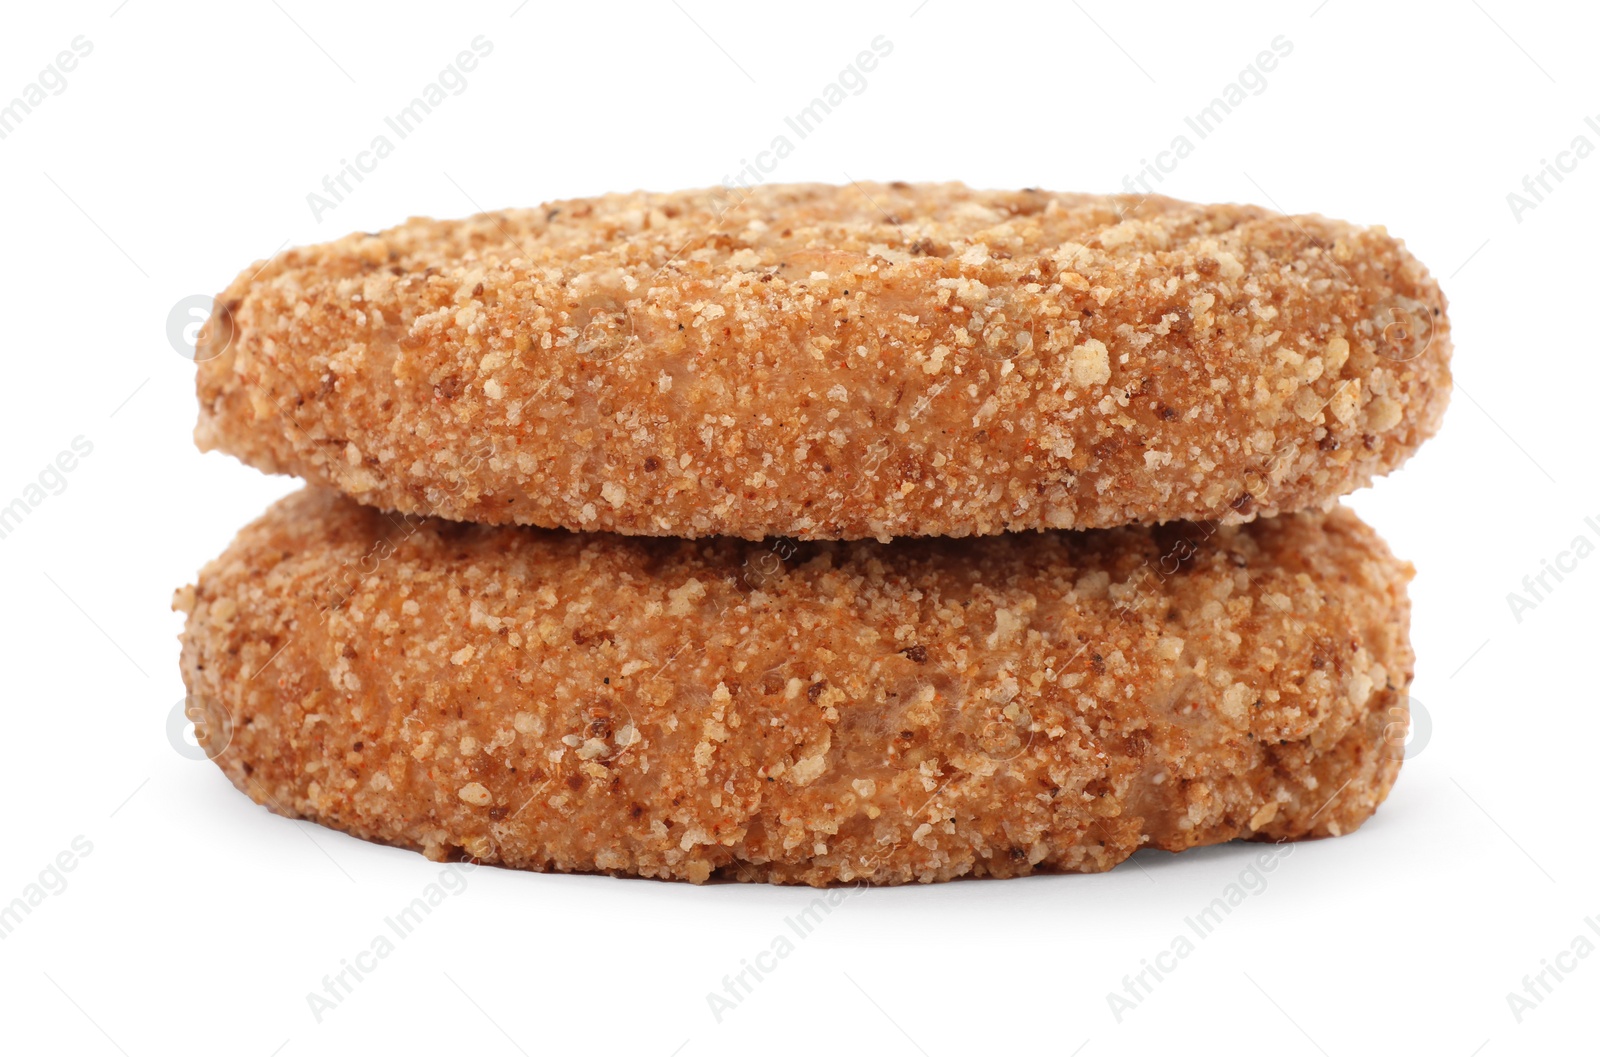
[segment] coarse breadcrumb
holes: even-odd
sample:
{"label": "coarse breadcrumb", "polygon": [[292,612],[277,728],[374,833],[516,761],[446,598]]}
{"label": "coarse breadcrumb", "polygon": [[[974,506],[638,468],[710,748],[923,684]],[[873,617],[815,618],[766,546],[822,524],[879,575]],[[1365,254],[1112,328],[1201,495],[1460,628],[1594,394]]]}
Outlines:
{"label": "coarse breadcrumb", "polygon": [[1397,775],[1413,659],[1407,637],[1409,568],[1345,508],[1224,526],[1212,523],[880,544],[660,540],[457,523],[384,514],[315,487],[280,501],[177,597],[188,614],[181,665],[202,742],[235,785],[272,810],[428,854],[541,870],[800,883],[895,883],[1109,868],[1143,846],[1178,850],[1238,838],[1284,841],[1350,832],[1374,811]]}
{"label": "coarse breadcrumb", "polygon": [[422,220],[285,253],[245,270],[223,294],[198,346],[199,442],[267,471],[294,473],[380,508],[467,520],[649,535],[845,539],[1113,526],[1188,518],[1232,521],[1323,505],[1399,465],[1437,428],[1451,389],[1445,298],[1422,265],[1382,229],[1233,205],[1195,205],[1168,199],[895,184],[762,186],[751,191],[611,194],[449,221]]}

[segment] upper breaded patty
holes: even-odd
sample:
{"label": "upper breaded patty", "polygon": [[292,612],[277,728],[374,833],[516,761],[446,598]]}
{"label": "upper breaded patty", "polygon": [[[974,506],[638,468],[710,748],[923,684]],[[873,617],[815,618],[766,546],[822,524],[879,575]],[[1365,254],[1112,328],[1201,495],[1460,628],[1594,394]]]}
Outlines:
{"label": "upper breaded patty", "polygon": [[878,544],[657,540],[456,523],[384,514],[312,488],[273,506],[184,592],[183,674],[202,740],[237,787],[273,810],[427,853],[543,870],[600,871],[662,878],[885,883],[1107,869],[1144,845],[1174,850],[1241,837],[1278,840],[1341,834],[1358,826],[1387,794],[1398,768],[1411,669],[1404,565],[1349,511],[1284,516],[1239,526],[1193,525]]}
{"label": "upper breaded patty", "polygon": [[294,473],[381,508],[468,520],[650,535],[827,538],[989,534],[1018,529],[1102,527],[1188,518],[1233,520],[1318,506],[1400,465],[1437,427],[1448,397],[1450,339],[1443,295],[1422,266],[1382,229],[1231,204],[898,184],[764,186],[748,191],[610,195],[448,221],[417,219],[383,232],[290,251],[246,271],[224,292],[200,345],[198,442],[268,471]]}

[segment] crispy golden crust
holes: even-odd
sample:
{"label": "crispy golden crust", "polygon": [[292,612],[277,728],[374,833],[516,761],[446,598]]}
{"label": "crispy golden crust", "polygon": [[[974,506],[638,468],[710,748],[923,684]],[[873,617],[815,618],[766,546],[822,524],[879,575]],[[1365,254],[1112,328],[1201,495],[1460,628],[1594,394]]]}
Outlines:
{"label": "crispy golden crust", "polygon": [[418,219],[387,231],[288,252],[242,274],[218,299],[224,307],[202,337],[197,441],[269,472],[291,472],[381,508],[492,524],[515,523],[648,535],[831,538],[990,534],[1012,529],[1106,527],[1184,518],[1234,520],[1321,505],[1400,465],[1437,427],[1449,394],[1449,335],[1443,296],[1424,268],[1383,230],[1241,206],[1198,206],[1163,198],[973,191],[959,185],[767,186],[741,196],[708,192],[612,195],[444,222]]}
{"label": "crispy golden crust", "polygon": [[273,810],[440,857],[464,855],[516,867],[689,879],[887,883],[1109,868],[1143,845],[1175,850],[1242,837],[1278,840],[1347,833],[1371,814],[1396,777],[1412,661],[1404,584],[1412,572],[1346,509],[1224,526],[1195,524],[960,540],[774,544],[650,539],[465,525],[384,514],[311,488],[278,503],[184,590],[183,674],[206,746],[236,786]]}

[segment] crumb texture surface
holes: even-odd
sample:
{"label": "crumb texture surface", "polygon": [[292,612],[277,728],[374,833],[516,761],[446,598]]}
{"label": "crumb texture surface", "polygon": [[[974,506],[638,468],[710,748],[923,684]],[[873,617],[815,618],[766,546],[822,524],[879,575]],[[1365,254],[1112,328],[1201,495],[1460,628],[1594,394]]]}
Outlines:
{"label": "crumb texture surface", "polygon": [[1400,465],[1437,427],[1448,398],[1450,339],[1443,295],[1421,264],[1381,228],[1247,207],[1138,198],[898,184],[764,186],[749,192],[619,193],[449,221],[415,219],[395,228],[286,252],[242,273],[224,293],[199,345],[197,441],[269,472],[293,473],[383,509],[476,521],[681,537],[842,539],[992,534],[1015,529],[1104,527],[1178,519],[1240,520],[1321,505]]}
{"label": "crumb texture surface", "polygon": [[533,870],[590,871],[668,879],[883,884],[1110,868],[1143,846],[1176,850],[1233,839],[1292,840],[1350,832],[1376,809],[1398,773],[1412,665],[1405,584],[1412,573],[1347,509],[1253,521],[1004,536],[980,541],[814,542],[658,539],[483,526],[386,514],[314,487],[280,501],[174,600],[188,614],[181,666],[201,739],[233,784],[272,810],[441,858],[464,857]]}

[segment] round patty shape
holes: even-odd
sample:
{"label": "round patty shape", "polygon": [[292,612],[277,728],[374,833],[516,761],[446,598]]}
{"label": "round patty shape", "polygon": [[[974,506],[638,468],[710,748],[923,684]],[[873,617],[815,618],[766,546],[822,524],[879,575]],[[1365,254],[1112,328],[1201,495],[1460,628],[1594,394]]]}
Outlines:
{"label": "round patty shape", "polygon": [[333,487],[377,508],[475,521],[652,535],[844,539],[1099,527],[1180,519],[1234,520],[1319,506],[1400,465],[1436,429],[1448,398],[1450,342],[1443,295],[1422,266],[1382,229],[1233,205],[1201,206],[1158,197],[974,191],[960,185],[771,185],[748,191],[610,195],[448,221],[417,219],[383,232],[290,251],[247,270],[224,292],[198,347],[199,446]]}
{"label": "round patty shape", "polygon": [[1412,572],[1344,508],[1224,527],[1212,523],[962,540],[761,543],[651,539],[467,524],[382,514],[326,490],[308,489],[279,502],[176,598],[188,615],[181,664],[201,741],[235,785],[271,810],[441,858],[463,857],[527,869],[791,883],[889,883],[1108,869],[1143,846],[1174,850],[1240,838],[1279,841],[1342,834],[1358,826],[1387,794],[1401,763],[1412,662],[1404,585]]}

